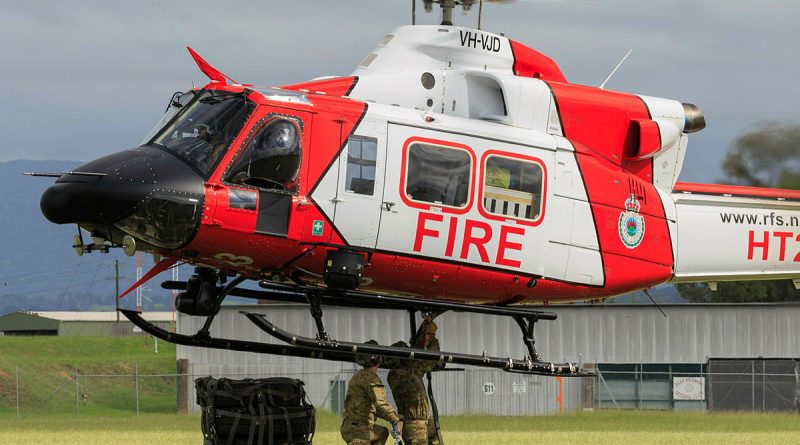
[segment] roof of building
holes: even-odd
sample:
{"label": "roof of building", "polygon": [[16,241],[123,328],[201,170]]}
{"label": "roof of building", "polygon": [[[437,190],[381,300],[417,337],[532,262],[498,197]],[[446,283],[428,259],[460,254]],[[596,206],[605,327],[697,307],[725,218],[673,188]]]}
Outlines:
{"label": "roof of building", "polygon": [[[103,312],[95,311],[80,312],[64,311],[19,311],[19,313],[61,321],[74,322],[111,322],[117,320],[117,313],[113,311],[107,311]],[[174,320],[174,316],[172,312],[161,311],[163,312],[143,312],[142,317],[147,320],[153,322],[169,322]],[[127,321],[124,316],[120,316],[121,321]]]}

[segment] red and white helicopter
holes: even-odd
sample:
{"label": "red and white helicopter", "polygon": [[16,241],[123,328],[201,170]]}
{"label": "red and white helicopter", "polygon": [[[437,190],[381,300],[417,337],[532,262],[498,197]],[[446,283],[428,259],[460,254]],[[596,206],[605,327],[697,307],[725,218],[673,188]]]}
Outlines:
{"label": "red and white helicopter", "polygon": [[[188,282],[165,282],[164,287],[183,290],[175,303],[179,312],[208,318],[204,328],[194,336],[169,333],[147,323],[132,310],[123,313],[145,331],[171,342],[197,346],[352,361],[356,352],[433,360],[550,375],[580,375],[577,365],[544,362],[534,350],[534,323],[556,317],[523,305],[600,299],[669,282],[800,278],[800,191],[678,183],[690,133],[704,129],[704,116],[696,106],[673,100],[623,93],[569,83],[554,60],[509,38],[476,29],[441,25],[400,27],[384,37],[349,76],[324,78],[268,89],[235,82],[189,49],[209,84],[172,97],[163,119],[138,147],[94,160],[70,172],[50,174],[59,178],[42,196],[42,213],[54,223],[74,223],[92,236],[93,244],[76,237],[75,248],[82,252],[122,246],[128,254],[151,251],[162,259],[136,286],[181,261],[198,266]],[[409,310],[413,333],[416,314],[460,310],[512,317],[518,322],[529,355],[518,359],[344,342],[328,338],[321,315],[325,304]],[[307,303],[318,327],[317,338],[305,338],[280,329],[260,314],[244,314],[257,326],[286,343],[277,345],[211,337],[209,328],[226,295]],[[257,280],[263,290],[239,288],[244,280]]]}

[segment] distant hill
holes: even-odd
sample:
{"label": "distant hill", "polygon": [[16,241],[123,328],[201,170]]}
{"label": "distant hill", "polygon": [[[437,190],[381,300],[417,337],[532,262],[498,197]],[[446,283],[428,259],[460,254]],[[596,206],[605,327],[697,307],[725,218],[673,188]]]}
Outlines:
{"label": "distant hill", "polygon": [[[0,162],[0,225],[0,315],[18,310],[113,310],[115,290],[114,275],[114,258],[120,259],[122,291],[135,281],[135,260],[119,252],[106,254],[94,253],[78,258],[71,246],[73,237],[77,232],[76,225],[55,225],[46,220],[40,211],[39,204],[42,192],[54,182],[53,178],[23,176],[23,171],[58,172],[71,169],[83,163],[79,161],[11,161]],[[171,308],[169,293],[157,286],[161,280],[158,276],[144,293],[151,301],[145,300],[144,307],[148,310]],[[150,255],[142,258],[144,272],[153,264]],[[133,297],[126,297],[122,306],[135,307]],[[184,278],[191,272],[188,268],[181,271]]]}

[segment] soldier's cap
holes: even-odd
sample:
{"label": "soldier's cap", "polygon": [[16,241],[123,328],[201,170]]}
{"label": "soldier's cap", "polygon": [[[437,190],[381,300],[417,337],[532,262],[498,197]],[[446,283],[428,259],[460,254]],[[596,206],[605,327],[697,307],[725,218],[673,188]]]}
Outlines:
{"label": "soldier's cap", "polygon": [[[389,368],[397,368],[405,366],[405,360],[400,358],[394,357],[386,357],[384,360],[384,364]],[[409,348],[408,344],[402,341],[397,341],[390,346],[396,347]]]}
{"label": "soldier's cap", "polygon": [[[376,354],[356,354],[356,363],[360,365],[365,368],[370,368],[381,363],[381,356]],[[378,341],[372,340],[367,341],[363,344],[370,345],[379,345]]]}

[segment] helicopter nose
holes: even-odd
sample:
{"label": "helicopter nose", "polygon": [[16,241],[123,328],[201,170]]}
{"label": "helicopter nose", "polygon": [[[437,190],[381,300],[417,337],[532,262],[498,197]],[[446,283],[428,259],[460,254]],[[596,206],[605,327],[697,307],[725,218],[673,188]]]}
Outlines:
{"label": "helicopter nose", "polygon": [[54,185],[45,190],[40,201],[40,207],[43,214],[49,221],[59,224],[76,223],[94,223],[107,224],[115,219],[125,207],[120,200],[108,200],[103,187],[81,181],[77,182],[62,182]]}
{"label": "helicopter nose", "polygon": [[[59,224],[76,223],[84,227],[112,226],[157,246],[171,247],[188,241],[188,234],[179,235],[176,231],[190,232],[199,222],[203,201],[204,180],[193,168],[174,156],[158,148],[145,146],[120,152],[92,161],[64,174],[43,193],[40,203],[42,213],[51,222]],[[154,230],[155,225],[168,227],[171,223],[175,223],[167,244],[161,239],[162,232]]]}
{"label": "helicopter nose", "polygon": [[107,156],[77,167],[74,171],[63,174],[54,185],[45,190],[40,201],[41,211],[47,219],[56,224],[75,223],[88,223],[111,224],[133,212],[137,202],[151,192],[158,180],[151,170],[141,169],[141,164],[145,164],[142,154],[132,149]]}

